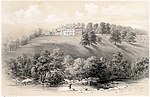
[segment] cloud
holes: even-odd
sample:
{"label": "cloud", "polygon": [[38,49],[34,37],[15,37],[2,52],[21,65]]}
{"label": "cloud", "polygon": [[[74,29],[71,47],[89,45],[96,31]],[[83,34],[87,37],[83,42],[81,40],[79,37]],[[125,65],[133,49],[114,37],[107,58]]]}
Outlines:
{"label": "cloud", "polygon": [[17,11],[16,10],[15,14],[17,17],[22,18],[25,16],[25,11],[22,9],[21,9]]}
{"label": "cloud", "polygon": [[85,10],[87,13],[87,15],[91,16],[97,14],[97,13],[99,9],[98,5],[97,5],[93,3],[86,3],[84,6]]}
{"label": "cloud", "polygon": [[30,5],[28,9],[27,10],[19,9],[19,10],[15,12],[15,15],[19,18],[32,18],[40,15],[41,12],[40,11],[38,8],[38,5]]}
{"label": "cloud", "polygon": [[64,21],[65,20],[61,17],[54,14],[52,14],[48,15],[48,16],[45,20],[46,22],[53,23]]}
{"label": "cloud", "polygon": [[83,7],[84,7],[84,10],[80,11],[82,10],[76,10],[75,13],[75,19],[78,21],[84,21],[93,19],[94,16],[98,14],[99,10],[99,6],[93,3],[85,3]]}
{"label": "cloud", "polygon": [[76,11],[75,14],[77,20],[82,20],[84,18],[84,14],[82,12]]}
{"label": "cloud", "polygon": [[106,7],[102,7],[100,11],[100,13],[103,13],[101,14],[108,16],[110,15],[113,16],[111,15],[115,16],[126,17],[124,18],[129,17],[135,17],[136,16],[137,17],[138,16],[146,13],[146,10],[143,8],[137,9],[137,8],[133,6],[129,6],[131,5],[125,7],[125,6],[120,5],[114,6],[113,5]]}

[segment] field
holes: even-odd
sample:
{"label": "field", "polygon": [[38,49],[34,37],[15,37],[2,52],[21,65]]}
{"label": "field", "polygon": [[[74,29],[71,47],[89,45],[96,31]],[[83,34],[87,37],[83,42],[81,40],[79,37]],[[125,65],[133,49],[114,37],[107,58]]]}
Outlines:
{"label": "field", "polygon": [[[81,37],[77,36],[71,36],[67,37],[63,36],[44,36],[42,37],[38,37],[34,39],[31,40],[29,44],[23,46],[14,51],[9,52],[11,53],[5,54],[3,55],[3,59],[8,60],[6,59],[14,58],[20,56],[24,53],[30,55],[28,56],[32,56],[35,53],[40,53],[44,50],[49,50],[51,51],[56,48],[61,48],[59,49],[63,50],[66,55],[68,54],[75,58],[79,57],[86,58],[92,56],[103,57],[107,59],[111,59],[113,54],[117,52],[117,51],[121,51],[126,59],[131,62],[132,61],[136,60],[137,58],[148,57],[148,42],[139,44],[140,43],[136,43],[133,45],[123,42],[122,43],[122,44],[115,45],[113,44],[108,40],[109,36],[101,36],[102,38],[102,43],[99,43],[96,45],[84,47],[80,44],[79,44]],[[147,41],[149,40],[144,40]]]}

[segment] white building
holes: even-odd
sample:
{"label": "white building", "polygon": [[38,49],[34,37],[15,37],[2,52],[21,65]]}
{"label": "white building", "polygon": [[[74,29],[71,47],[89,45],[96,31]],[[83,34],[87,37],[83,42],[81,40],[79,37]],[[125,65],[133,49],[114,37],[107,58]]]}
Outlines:
{"label": "white building", "polygon": [[66,30],[62,30],[60,33],[60,35],[65,36],[74,36],[75,34],[75,30],[73,29],[64,29]]}

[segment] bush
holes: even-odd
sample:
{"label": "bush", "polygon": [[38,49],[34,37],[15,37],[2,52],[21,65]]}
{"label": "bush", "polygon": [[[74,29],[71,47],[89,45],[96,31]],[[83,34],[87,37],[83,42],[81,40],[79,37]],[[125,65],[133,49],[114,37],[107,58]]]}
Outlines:
{"label": "bush", "polygon": [[132,71],[131,76],[133,79],[139,79],[144,77],[148,77],[149,73],[148,74],[149,70],[148,72],[149,68],[149,59],[147,58],[142,58],[144,59],[139,60],[141,59],[135,60],[137,61],[131,64],[132,68],[130,69],[132,70],[131,73]]}
{"label": "bush", "polygon": [[141,60],[135,60],[137,61],[131,64],[127,62],[124,58],[122,53],[120,52],[116,52],[118,53],[114,54],[112,60],[110,61],[104,58],[99,58],[95,56],[92,56],[86,59],[87,60],[80,58],[74,59],[69,55],[65,56],[65,55],[62,50],[57,48],[58,49],[54,49],[52,53],[49,52],[51,51],[45,50],[40,54],[37,53],[33,54],[32,58],[30,58],[25,54],[22,55],[15,59],[9,59],[11,60],[6,63],[8,63],[8,67],[9,73],[12,78],[16,78],[17,77],[21,79],[29,78],[33,78],[36,82],[47,83],[51,85],[56,85],[60,84],[63,80],[64,78],[71,79],[77,79],[81,80],[87,78],[98,78],[98,82],[105,82],[113,80],[124,79],[137,79],[142,78],[146,76],[148,76],[148,70],[149,60],[148,58],[144,58]]}
{"label": "bush", "polygon": [[99,81],[105,81],[110,80],[110,74],[109,70],[107,66],[108,61],[105,60],[107,59],[102,58],[98,59],[97,57],[93,56],[89,58],[85,61],[85,65],[83,67],[84,74],[86,78],[92,77],[97,78],[99,78]]}
{"label": "bush", "polygon": [[125,60],[122,53],[121,52],[117,52],[117,53],[113,55],[113,59],[112,59],[110,68],[112,76],[113,76],[113,79],[125,79],[130,77],[131,71],[131,65],[126,61],[128,60]]}
{"label": "bush", "polygon": [[16,59],[10,59],[9,63],[8,61],[7,64],[8,62],[8,67],[12,76],[13,77],[17,77],[24,78],[31,77],[31,72],[30,71],[32,64],[31,66],[31,62],[30,58],[28,58],[26,54],[22,54],[24,55],[20,56]]}
{"label": "bush", "polygon": [[49,77],[48,75],[46,79],[47,83],[49,83],[51,85],[59,85],[64,79],[64,74],[61,70],[57,69],[58,70],[55,69],[54,71],[50,71]]}

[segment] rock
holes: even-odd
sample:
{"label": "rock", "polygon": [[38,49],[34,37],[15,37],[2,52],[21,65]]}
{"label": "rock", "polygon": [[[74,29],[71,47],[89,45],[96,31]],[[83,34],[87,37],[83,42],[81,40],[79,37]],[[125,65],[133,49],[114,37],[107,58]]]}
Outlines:
{"label": "rock", "polygon": [[113,90],[113,88],[109,88],[108,90]]}
{"label": "rock", "polygon": [[99,89],[100,91],[104,91],[104,89],[102,88]]}
{"label": "rock", "polygon": [[119,88],[117,87],[112,88],[115,90],[116,90]]}

